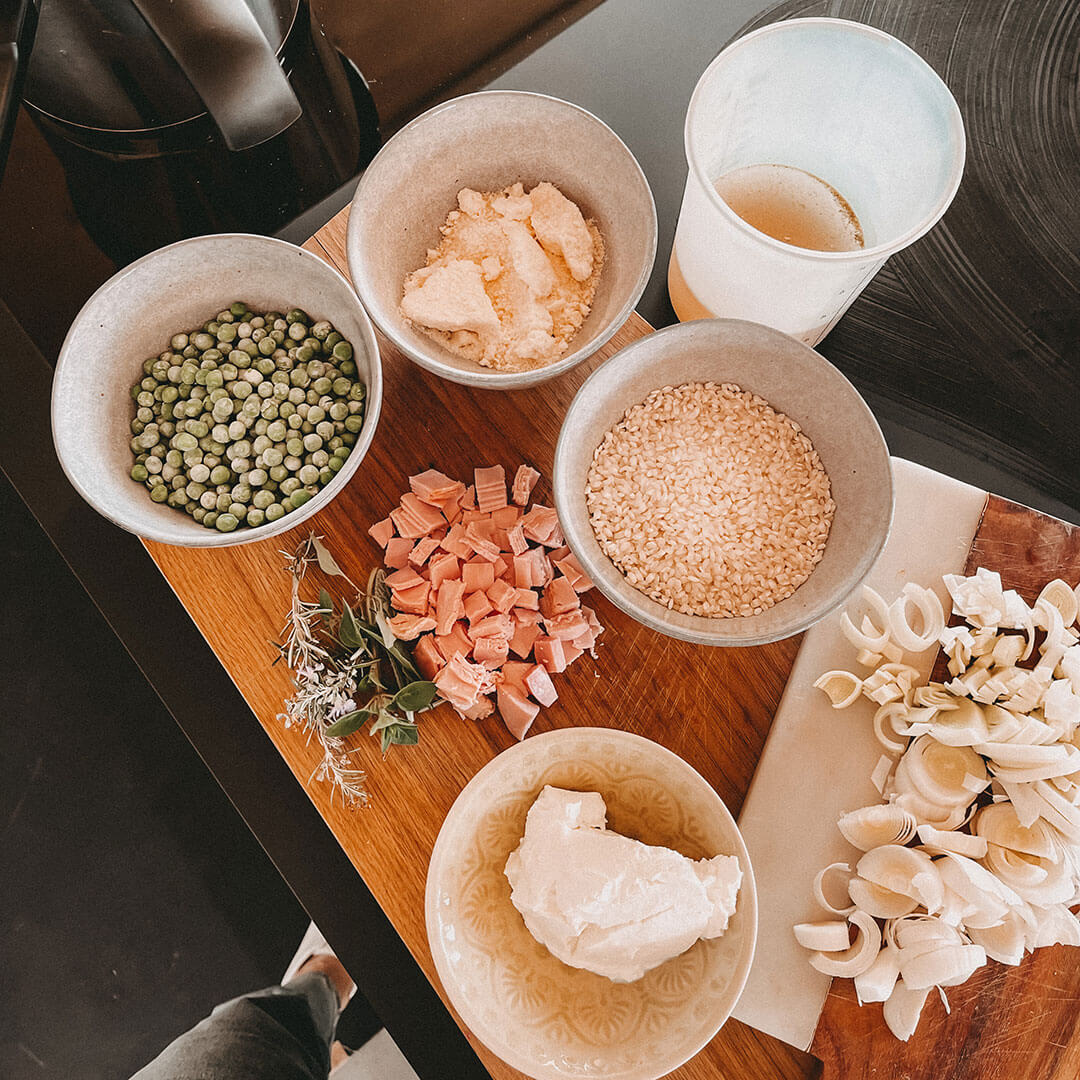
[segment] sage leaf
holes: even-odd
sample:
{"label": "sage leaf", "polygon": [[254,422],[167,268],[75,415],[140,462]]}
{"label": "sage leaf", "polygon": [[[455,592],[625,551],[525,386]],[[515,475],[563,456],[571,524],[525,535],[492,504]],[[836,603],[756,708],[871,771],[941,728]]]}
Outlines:
{"label": "sage leaf", "polygon": [[334,576],[345,576],[332,555],[323,543],[319,537],[312,537],[312,542],[320,569],[326,574]]}
{"label": "sage leaf", "polygon": [[395,745],[417,745],[419,738],[419,732],[417,726],[414,724],[399,723],[387,729],[391,743]]}
{"label": "sage leaf", "polygon": [[344,602],[339,631],[339,637],[342,644],[347,647],[354,649],[359,647],[364,643],[364,639],[357,624],[350,606]]}
{"label": "sage leaf", "polygon": [[428,708],[436,696],[437,688],[433,682],[420,680],[412,682],[405,686],[396,693],[393,700],[393,705],[405,712],[417,712]]}
{"label": "sage leaf", "polygon": [[366,707],[346,714],[325,729],[324,735],[332,737],[343,737],[351,734],[360,729],[372,711]]}

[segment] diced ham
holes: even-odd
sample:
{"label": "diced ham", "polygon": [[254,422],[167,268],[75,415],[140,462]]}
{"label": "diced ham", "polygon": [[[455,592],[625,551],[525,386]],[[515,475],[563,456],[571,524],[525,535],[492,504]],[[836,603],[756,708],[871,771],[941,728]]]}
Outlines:
{"label": "diced ham", "polygon": [[482,620],[494,610],[493,606],[484,590],[478,590],[467,594],[464,601],[464,612],[471,625]]}
{"label": "diced ham", "polygon": [[503,579],[499,578],[486,591],[493,608],[500,613],[507,613],[515,605],[518,590]]}
{"label": "diced ham", "polygon": [[515,655],[524,659],[532,652],[535,642],[541,635],[541,628],[535,624],[514,622],[514,633],[509,642],[509,649]]}
{"label": "diced ham", "polygon": [[531,589],[525,588],[518,588],[515,590],[516,596],[514,607],[519,608],[523,608],[538,612],[540,595]]}
{"label": "diced ham", "polygon": [[483,535],[483,530],[479,530],[475,522],[469,524],[466,528],[464,543],[477,555],[493,563],[499,558],[499,548],[489,539]]}
{"label": "diced ham", "polygon": [[396,637],[400,640],[410,641],[434,629],[436,624],[436,620],[425,615],[399,614],[387,619],[388,624]]}
{"label": "diced ham", "polygon": [[515,525],[521,516],[522,511],[519,507],[511,505],[507,505],[491,512],[490,517],[493,526],[497,529],[508,529]]}
{"label": "diced ham", "polygon": [[504,683],[498,687],[496,694],[499,712],[507,728],[519,741],[523,739],[538,713],[540,706],[532,702],[510,683]]}
{"label": "diced ham", "polygon": [[473,553],[471,548],[465,541],[465,526],[460,523],[452,525],[447,535],[440,543],[441,548],[463,560],[469,559]]}
{"label": "diced ham", "polygon": [[474,485],[467,486],[432,468],[410,478],[410,489],[389,516],[368,530],[383,549],[394,613],[389,626],[400,639],[413,642],[413,657],[422,676],[435,681],[440,693],[462,716],[481,720],[494,710],[493,691],[507,728],[520,738],[528,730],[540,708],[558,700],[551,674],[562,671],[585,650],[591,651],[603,628],[593,610],[581,606],[578,594],[592,586],[567,546],[554,509],[538,504],[527,506],[539,474],[529,466],[521,466],[514,477],[513,504],[509,503],[502,466],[476,469]]}
{"label": "diced ham", "polygon": [[413,540],[401,537],[393,537],[387,544],[384,556],[384,563],[387,568],[394,569],[401,569],[407,567],[408,557],[413,547]]}
{"label": "diced ham", "polygon": [[571,641],[585,633],[591,632],[585,616],[578,610],[576,610],[544,619],[544,626],[548,636],[564,641]]}
{"label": "diced ham", "polygon": [[409,556],[408,563],[418,569],[425,564],[432,553],[439,548],[440,538],[427,537],[418,541]]}
{"label": "diced ham", "polygon": [[423,530],[425,535],[446,522],[439,508],[429,505],[410,492],[402,496],[400,502],[400,509]]}
{"label": "diced ham", "polygon": [[542,665],[538,664],[532,667],[525,677],[525,684],[531,696],[544,707],[552,705],[557,699],[558,695],[554,685],[546,669]]}
{"label": "diced ham", "polygon": [[555,528],[549,537],[545,540],[541,542],[543,546],[550,549],[561,550],[565,544],[565,537],[560,524],[557,521]]}
{"label": "diced ham", "polygon": [[480,665],[471,663],[460,655],[454,655],[446,664],[434,679],[435,684],[442,697],[461,710],[466,710],[476,705],[481,695],[493,687],[494,681],[489,672]]}
{"label": "diced ham", "polygon": [[522,555],[513,557],[515,586],[519,589],[529,589],[535,584],[541,584],[541,581],[533,581],[534,571],[534,564],[530,551]]}
{"label": "diced ham", "polygon": [[438,589],[444,581],[458,577],[460,573],[460,563],[457,557],[449,553],[445,553],[432,559],[429,565],[430,571],[430,579],[433,589]]}
{"label": "diced ham", "polygon": [[498,637],[482,637],[476,641],[473,652],[473,657],[475,661],[492,670],[500,668],[507,658],[508,652],[508,643],[506,639]]}
{"label": "diced ham", "polygon": [[583,654],[583,650],[570,641],[563,641],[562,644],[565,663],[567,667]]}
{"label": "diced ham", "polygon": [[481,696],[473,706],[465,710],[458,710],[465,719],[478,720],[484,719],[491,715],[495,710],[494,704],[489,697]]}
{"label": "diced ham", "polygon": [[514,625],[510,615],[494,614],[482,619],[474,624],[470,623],[468,633],[471,639],[475,642],[484,637],[496,636],[509,640],[513,633]]}
{"label": "diced ham", "polygon": [[533,648],[536,661],[540,664],[551,674],[562,672],[567,666],[562,640],[544,636],[536,638]]}
{"label": "diced ham", "polygon": [[461,581],[447,580],[441,586],[439,590],[436,613],[437,622],[436,633],[440,635],[449,634],[455,622],[464,616],[463,596],[464,592],[464,585]]}
{"label": "diced ham", "polygon": [[396,529],[400,536],[411,540],[415,540],[427,535],[430,529],[399,506],[390,512],[390,517]]}
{"label": "diced ham", "polygon": [[488,467],[476,468],[474,474],[477,508],[482,511],[489,512],[507,505],[507,495],[504,469],[500,464]]}
{"label": "diced ham", "polygon": [[409,588],[392,591],[392,601],[394,608],[401,612],[424,616],[427,612],[427,604],[430,585],[421,579],[420,583]]}
{"label": "diced ham", "polygon": [[492,563],[482,559],[474,558],[465,563],[462,567],[462,577],[465,584],[466,593],[487,590],[495,581],[495,571]]}
{"label": "diced ham", "polygon": [[409,483],[411,491],[424,502],[437,507],[446,499],[457,492],[460,482],[453,480],[438,470],[430,469],[422,473],[409,477]]}
{"label": "diced ham", "polygon": [[424,635],[416,644],[413,649],[413,658],[420,673],[426,680],[433,680],[444,665],[445,660],[436,646],[435,639],[429,635]]}
{"label": "diced ham", "polygon": [[524,534],[524,529],[519,522],[507,531],[507,548],[512,554],[516,556],[524,554],[528,549],[528,542]]}
{"label": "diced ham", "polygon": [[580,598],[566,577],[559,576],[554,578],[544,590],[539,603],[539,609],[546,618],[557,616],[576,609],[580,606]]}
{"label": "diced ham", "polygon": [[394,590],[400,590],[414,587],[423,581],[422,577],[413,569],[406,567],[387,575],[385,580],[388,587]]}
{"label": "diced ham", "polygon": [[434,639],[438,649],[443,659],[448,661],[456,654],[467,658],[473,650],[473,643],[467,635],[465,624],[458,620],[453,625],[449,633],[444,635],[436,633]]}
{"label": "diced ham", "polygon": [[446,519],[447,523],[451,525],[460,520],[462,513],[459,496],[453,496],[442,503],[440,507],[442,515]]}
{"label": "diced ham", "polygon": [[558,517],[554,509],[538,504],[534,504],[521,520],[525,536],[531,540],[540,543],[550,538],[558,525]]}
{"label": "diced ham", "polygon": [[380,547],[385,549],[388,543],[394,534],[394,524],[390,517],[386,517],[369,528],[368,533]]}
{"label": "diced ham", "polygon": [[512,486],[512,498],[514,503],[524,508],[528,503],[534,487],[540,477],[540,473],[532,467],[523,464],[517,469]]}
{"label": "diced ham", "polygon": [[570,582],[576,592],[582,593],[587,591],[593,587],[593,583],[586,575],[577,558],[572,553],[568,552],[560,558],[555,558],[554,553],[549,556],[554,564]]}
{"label": "diced ham", "polygon": [[525,678],[535,665],[529,663],[508,660],[502,667],[497,678],[497,685],[510,684],[519,690],[523,696],[527,695],[528,689],[525,682]]}

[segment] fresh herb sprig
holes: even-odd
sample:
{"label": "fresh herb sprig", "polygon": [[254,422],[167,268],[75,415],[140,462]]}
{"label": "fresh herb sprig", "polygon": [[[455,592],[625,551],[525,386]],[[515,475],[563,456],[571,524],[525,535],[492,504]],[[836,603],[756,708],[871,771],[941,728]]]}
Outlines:
{"label": "fresh herb sprig", "polygon": [[[378,736],[383,754],[393,745],[415,745],[420,738],[416,715],[440,703],[434,683],[422,679],[407,645],[395,638],[390,626],[390,594],[383,569],[372,570],[365,589],[361,589],[343,572],[320,538],[311,533],[292,553],[282,551],[291,580],[291,602],[278,650],[292,672],[296,691],[281,717],[287,727],[295,725],[319,739],[325,753],[314,778],[329,779],[348,804],[367,804],[366,773],[353,762],[357,750],[345,741],[370,721],[369,734]],[[353,605],[343,598],[338,606],[326,588],[320,588],[318,603],[302,599],[301,586],[314,563],[327,575],[343,579],[355,595]]]}

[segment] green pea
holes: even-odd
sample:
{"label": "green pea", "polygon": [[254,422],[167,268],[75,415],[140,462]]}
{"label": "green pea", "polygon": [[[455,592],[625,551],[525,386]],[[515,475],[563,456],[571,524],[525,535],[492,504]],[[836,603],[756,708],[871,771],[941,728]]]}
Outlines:
{"label": "green pea", "polygon": [[165,502],[169,496],[170,490],[163,482],[162,484],[152,487],[150,491],[150,496],[151,500],[157,503]]}
{"label": "green pea", "polygon": [[197,437],[185,431],[179,433],[173,438],[172,443],[173,447],[184,452],[192,451],[196,449],[198,445]]}
{"label": "green pea", "polygon": [[353,385],[352,381],[344,376],[341,376],[333,381],[333,392],[340,397],[346,397],[350,392]]}
{"label": "green pea", "polygon": [[319,470],[319,481],[320,485],[324,486],[330,483],[334,477],[334,472],[327,466],[325,466]]}
{"label": "green pea", "polygon": [[266,518],[263,510],[258,508],[253,507],[247,510],[245,521],[247,525],[251,527],[257,527],[265,523]]}
{"label": "green pea", "polygon": [[346,431],[356,434],[360,432],[363,426],[363,418],[359,415],[349,415],[344,422]]}
{"label": "green pea", "polygon": [[336,454],[328,459],[327,467],[334,473],[340,471],[344,464],[343,458]]}
{"label": "green pea", "polygon": [[237,330],[235,325],[231,323],[223,323],[217,328],[216,337],[219,342],[226,343],[231,343],[237,339]]}
{"label": "green pea", "polygon": [[303,441],[304,450],[311,452],[321,449],[323,442],[322,437],[313,432],[304,436]]}
{"label": "green pea", "polygon": [[193,480],[186,485],[184,490],[190,499],[197,500],[201,499],[202,495],[206,493],[207,490],[204,484]]}
{"label": "green pea", "polygon": [[306,419],[313,423],[317,424],[325,418],[326,414],[324,409],[317,405],[310,405]]}
{"label": "green pea", "polygon": [[349,414],[347,406],[344,402],[336,402],[330,406],[328,411],[331,419],[337,422],[341,422],[345,420]]}
{"label": "green pea", "polygon": [[192,516],[195,521],[199,523],[203,523],[207,512],[202,506],[197,506],[192,509]]}
{"label": "green pea", "polygon": [[272,482],[279,483],[287,477],[289,472],[287,468],[282,464],[272,465],[268,470],[268,474]]}
{"label": "green pea", "polygon": [[231,416],[234,410],[234,406],[231,399],[226,398],[214,403],[212,411],[212,415],[215,422],[222,423],[226,421],[229,416]]}
{"label": "green pea", "polygon": [[288,415],[286,422],[290,431],[299,431],[302,427],[304,422],[303,419],[298,412]]}
{"label": "green pea", "polygon": [[301,488],[301,482],[296,476],[288,476],[280,482],[280,490],[283,495],[290,495]]}
{"label": "green pea", "polygon": [[143,482],[147,480],[150,474],[147,468],[142,464],[137,464],[133,466],[130,474],[132,479],[138,482]]}
{"label": "green pea", "polygon": [[224,465],[217,465],[210,471],[209,478],[210,482],[216,485],[227,483],[232,475],[231,469]]}
{"label": "green pea", "polygon": [[281,519],[285,513],[283,506],[277,502],[273,502],[265,509],[266,521],[271,522]]}
{"label": "green pea", "polygon": [[218,530],[225,533],[230,532],[235,530],[239,524],[239,520],[237,516],[230,512],[223,512],[216,519],[215,526]]}
{"label": "green pea", "polygon": [[298,509],[311,499],[311,493],[303,489],[299,489],[292,492],[289,496],[289,501],[294,509]]}
{"label": "green pea", "polygon": [[289,374],[289,381],[293,387],[297,387],[306,388],[309,384],[311,380],[305,369],[301,368],[294,368]]}
{"label": "green pea", "polygon": [[310,464],[321,469],[327,465],[330,455],[324,450],[321,449],[312,453],[310,457]]}
{"label": "green pea", "polygon": [[327,334],[324,340],[324,346],[328,351],[332,352],[336,344],[344,340],[343,336],[335,330],[331,330],[330,334]]}
{"label": "green pea", "polygon": [[297,475],[302,485],[307,485],[317,483],[319,476],[319,470],[314,464],[306,464],[301,467]]}
{"label": "green pea", "polygon": [[148,456],[143,464],[149,474],[157,474],[162,471],[163,465],[161,458],[153,456]]}
{"label": "green pea", "polygon": [[355,362],[351,360],[345,360],[339,364],[342,377],[354,377],[357,373],[357,368]]}
{"label": "green pea", "polygon": [[288,338],[293,341],[300,342],[304,340],[307,336],[307,328],[303,323],[297,322],[292,322],[288,329]]}
{"label": "green pea", "polygon": [[249,381],[241,380],[235,383],[233,387],[233,394],[235,398],[242,401],[252,394],[255,387]]}
{"label": "green pea", "polygon": [[334,433],[334,426],[332,422],[323,420],[315,425],[315,433],[321,440],[326,441],[333,437]]}
{"label": "green pea", "polygon": [[321,341],[325,339],[333,331],[333,327],[331,323],[324,320],[320,320],[311,327],[311,332],[312,336]]}
{"label": "green pea", "polygon": [[233,501],[229,507],[227,513],[231,514],[239,520],[245,518],[248,508],[245,504],[238,501]]}
{"label": "green pea", "polygon": [[349,392],[348,397],[350,401],[360,402],[364,400],[366,392],[362,383],[354,383]]}
{"label": "green pea", "polygon": [[216,389],[223,386],[225,380],[221,370],[207,370],[204,377],[204,383],[209,390]]}

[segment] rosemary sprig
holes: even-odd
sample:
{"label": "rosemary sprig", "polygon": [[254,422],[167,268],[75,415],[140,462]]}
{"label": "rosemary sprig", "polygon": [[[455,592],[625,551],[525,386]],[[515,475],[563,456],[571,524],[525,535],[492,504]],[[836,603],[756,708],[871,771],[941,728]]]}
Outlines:
{"label": "rosemary sprig", "polygon": [[[416,715],[439,704],[435,684],[422,679],[406,644],[396,639],[389,625],[390,595],[382,569],[373,570],[363,591],[346,576],[320,538],[311,533],[292,553],[282,551],[291,580],[291,603],[277,649],[292,672],[295,693],[280,716],[286,727],[298,726],[310,737],[318,738],[324,755],[313,778],[330,781],[348,805],[367,805],[366,772],[353,762],[358,748],[349,746],[346,739],[370,721],[370,735],[378,735],[384,755],[392,745],[415,745],[420,737]],[[353,591],[355,608],[343,598],[339,610],[327,589],[320,589],[318,602],[302,599],[301,588],[310,567],[316,563],[325,574],[342,578]]]}

